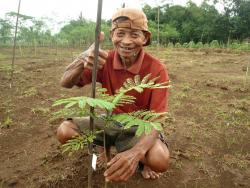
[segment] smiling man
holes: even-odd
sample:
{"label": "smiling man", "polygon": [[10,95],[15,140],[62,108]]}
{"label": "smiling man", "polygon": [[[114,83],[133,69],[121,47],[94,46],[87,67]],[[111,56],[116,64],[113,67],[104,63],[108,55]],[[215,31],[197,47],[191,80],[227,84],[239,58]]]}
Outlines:
{"label": "smiling man", "polygon": [[[144,51],[143,47],[150,44],[151,34],[148,30],[147,19],[145,15],[141,10],[126,8],[122,8],[115,13],[112,18],[112,26],[110,35],[115,49],[108,52],[100,49],[99,54],[99,59],[97,79],[107,91],[110,95],[114,95],[116,90],[120,88],[126,79],[138,75],[142,78],[150,73],[152,78],[159,77],[158,82],[164,82],[168,81],[168,75],[165,66],[157,59],[153,57]],[[108,152],[111,146],[115,146],[118,152],[113,158],[109,158],[108,168],[104,173],[105,181],[127,181],[134,173],[139,166],[143,177],[147,179],[154,179],[159,178],[160,173],[166,171],[169,165],[169,151],[166,142],[161,134],[154,130],[148,135],[143,135],[139,138],[135,136],[137,126],[124,130],[121,124],[115,123],[112,127],[105,129],[107,141],[106,145]],[[92,75],[92,70],[94,59],[94,48],[90,47],[68,66],[61,80],[61,85],[65,87],[70,88],[75,85],[81,87],[91,83]],[[156,89],[154,90],[146,90],[142,93],[138,93],[134,91],[130,92],[136,99],[135,103],[122,106],[115,109],[113,113],[119,113],[130,112],[140,110],[151,110],[157,112],[163,112],[167,111],[168,89]],[[58,140],[63,143],[77,134],[77,129],[86,129],[89,124],[89,118],[69,118],[60,125],[57,131]],[[102,134],[96,136],[94,143],[103,147],[103,139]],[[97,129],[103,129],[104,124],[100,121],[95,121]],[[99,36],[102,41],[104,36]]]}

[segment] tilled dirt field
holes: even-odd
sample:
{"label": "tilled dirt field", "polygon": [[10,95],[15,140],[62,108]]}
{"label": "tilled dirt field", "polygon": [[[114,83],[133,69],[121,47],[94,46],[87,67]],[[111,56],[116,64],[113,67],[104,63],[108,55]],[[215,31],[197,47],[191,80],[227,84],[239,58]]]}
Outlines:
{"label": "tilled dirt field", "polygon": [[[168,171],[157,180],[143,180],[138,172],[128,183],[109,184],[109,187],[146,188],[183,188],[213,188],[249,187],[250,181],[250,75],[247,71],[247,66],[250,60],[250,54],[223,50],[163,49],[148,48],[147,51],[157,56],[167,65],[172,85],[169,103],[169,109],[172,118],[164,124],[164,131],[168,139],[171,156],[171,165]],[[55,136],[55,131],[62,119],[56,119],[52,116],[55,110],[51,105],[56,99],[85,94],[89,92],[89,87],[82,89],[74,88],[69,90],[59,87],[59,81],[64,69],[72,60],[72,56],[80,52],[80,50],[72,49],[58,49],[40,48],[35,52],[30,48],[25,48],[17,52],[17,56],[12,88],[9,87],[11,56],[11,49],[1,47],[0,52],[0,152],[0,188],[11,187],[51,187],[70,188],[87,187],[87,176],[88,156],[85,150],[70,157],[61,153],[60,145]],[[94,175],[94,187],[104,187],[103,170],[98,170]]]}

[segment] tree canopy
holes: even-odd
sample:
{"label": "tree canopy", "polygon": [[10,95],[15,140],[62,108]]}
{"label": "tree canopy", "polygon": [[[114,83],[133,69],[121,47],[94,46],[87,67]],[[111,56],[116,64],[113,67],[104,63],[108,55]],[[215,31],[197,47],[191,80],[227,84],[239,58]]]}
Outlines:
{"label": "tree canopy", "polygon": [[[157,41],[158,27],[158,10],[159,12],[159,30],[160,28],[159,39],[161,44],[174,43],[188,43],[192,41],[196,43],[200,42],[205,43],[209,43],[214,40],[216,40],[220,43],[226,43],[236,41],[242,41],[250,38],[250,0],[204,0],[202,4],[198,6],[194,2],[190,1],[185,6],[168,4],[168,1],[162,1],[161,5],[157,7],[153,7],[147,4],[143,5],[143,10],[147,16],[149,21],[149,29],[152,33],[152,42]],[[94,39],[95,22],[84,19],[80,14],[78,19],[70,21],[63,26],[58,33],[53,33],[52,29],[48,27],[45,20],[31,17],[26,15],[20,15],[20,22],[18,30],[18,42],[27,43],[49,44],[54,43],[65,45],[65,44],[73,46],[86,45],[90,44]],[[0,44],[11,44],[15,22],[16,13],[10,12],[5,15],[5,18],[0,18]],[[102,20],[102,29],[105,33],[109,37],[110,24],[111,20]],[[224,10],[219,12],[216,8],[217,3],[223,4]],[[107,36],[105,41],[109,41]]]}

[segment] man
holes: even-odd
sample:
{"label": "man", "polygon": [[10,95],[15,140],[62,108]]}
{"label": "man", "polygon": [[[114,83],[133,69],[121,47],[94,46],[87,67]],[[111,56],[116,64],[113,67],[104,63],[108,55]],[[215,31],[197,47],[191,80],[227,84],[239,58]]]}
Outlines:
{"label": "man", "polygon": [[[120,88],[126,79],[138,75],[142,78],[151,72],[151,78],[159,77],[158,82],[163,82],[168,81],[168,76],[165,66],[156,59],[144,51],[143,47],[150,44],[151,34],[148,30],[146,15],[140,10],[126,8],[122,8],[115,13],[112,18],[112,26],[110,36],[114,46],[114,50],[107,52],[100,49],[99,56],[97,79],[107,91],[110,95],[114,94],[116,90]],[[105,181],[126,181],[133,175],[137,168],[139,163],[144,165],[141,172],[143,177],[154,179],[159,177],[159,173],[167,170],[169,163],[169,151],[164,141],[158,131],[154,130],[148,135],[143,135],[139,138],[135,137],[136,126],[128,130],[123,130],[121,124],[116,124],[109,130],[105,129],[107,140],[107,149],[109,150],[111,146],[116,146],[118,154],[107,163],[108,168],[104,173]],[[93,65],[94,58],[93,56],[94,52],[93,48],[90,48],[68,66],[61,80],[61,85],[65,87],[70,88],[75,85],[81,87],[87,84],[91,83],[91,72]],[[168,89],[156,89],[154,90],[146,90],[142,93],[138,93],[133,91],[128,94],[135,96],[136,100],[135,104],[129,104],[115,109],[114,113],[130,112],[143,109],[152,110],[158,112],[163,112],[167,110]],[[78,134],[77,130],[87,126],[89,121],[73,118],[62,123],[58,129],[57,134],[58,138],[61,143],[65,143],[69,139]],[[95,144],[103,146],[102,139],[96,138]],[[104,125],[100,122],[96,122],[97,129]],[[102,41],[104,36],[99,37]]]}

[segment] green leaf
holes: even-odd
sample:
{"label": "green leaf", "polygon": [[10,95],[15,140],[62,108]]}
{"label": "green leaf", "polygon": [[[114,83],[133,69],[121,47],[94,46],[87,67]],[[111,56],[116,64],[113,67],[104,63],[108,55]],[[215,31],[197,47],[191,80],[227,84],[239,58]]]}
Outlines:
{"label": "green leaf", "polygon": [[135,85],[139,85],[141,83],[140,76],[141,75],[137,75],[134,77],[134,81]]}
{"label": "green leaf", "polygon": [[80,108],[82,109],[85,108],[86,104],[86,100],[82,99],[80,99],[78,103]]}
{"label": "green leaf", "polygon": [[138,137],[142,135],[145,131],[143,130],[145,130],[144,127],[145,126],[138,126],[136,133],[136,137],[137,135]]}
{"label": "green leaf", "polygon": [[128,129],[135,125],[137,125],[136,122],[131,120],[132,121],[130,121],[126,123],[125,124],[124,129]]}
{"label": "green leaf", "polygon": [[150,124],[146,124],[148,125],[145,125],[145,134],[149,134],[152,130],[152,126],[151,128]]}
{"label": "green leaf", "polygon": [[77,105],[77,101],[75,101],[68,103],[65,107],[65,108],[69,108],[75,105],[76,103]]}
{"label": "green leaf", "polygon": [[163,129],[161,125],[161,123],[153,122],[155,123],[151,123],[154,128],[155,129],[159,131],[163,131]]}
{"label": "green leaf", "polygon": [[96,106],[96,104],[92,98],[88,98],[87,101],[86,101],[89,106],[94,107]]}
{"label": "green leaf", "polygon": [[147,83],[151,75],[152,74],[148,74],[142,79],[141,84],[143,84]]}
{"label": "green leaf", "polygon": [[142,93],[144,89],[138,86],[133,88],[135,89],[134,90],[138,91],[136,92]]}
{"label": "green leaf", "polygon": [[129,122],[127,121],[132,120],[135,118],[133,117],[132,117],[128,114],[116,114],[112,116],[112,120],[116,121],[123,124],[124,123]]}

